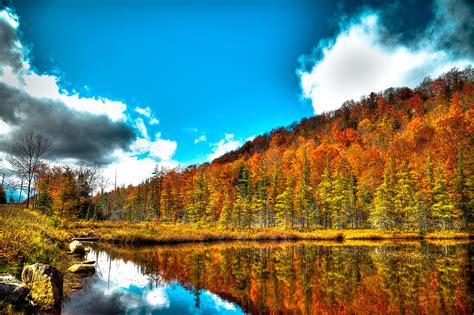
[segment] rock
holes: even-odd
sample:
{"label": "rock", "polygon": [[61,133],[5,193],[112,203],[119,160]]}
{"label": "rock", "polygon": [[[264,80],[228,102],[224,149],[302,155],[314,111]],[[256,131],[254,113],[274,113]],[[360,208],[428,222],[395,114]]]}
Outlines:
{"label": "rock", "polygon": [[87,264],[77,263],[79,264],[75,264],[67,269],[72,273],[81,274],[91,274],[95,273],[95,266],[91,264]]}
{"label": "rock", "polygon": [[30,291],[28,287],[12,275],[8,274],[0,274],[0,305],[3,303],[18,305],[22,303]]}
{"label": "rock", "polygon": [[46,264],[36,263],[36,264],[25,266],[22,272],[22,281],[30,288],[30,296],[33,301],[43,309],[49,309],[61,304],[63,293],[63,274],[55,268]]}
{"label": "rock", "polygon": [[82,261],[81,264],[87,264],[92,265],[96,263],[96,261],[94,260],[84,260],[86,261]]}
{"label": "rock", "polygon": [[76,240],[71,243],[70,242],[69,248],[71,252],[71,253],[76,254],[84,255],[86,251],[84,245],[80,242]]}
{"label": "rock", "polygon": [[78,290],[82,288],[82,284],[78,282],[74,282],[76,283],[72,283],[70,286],[71,289],[74,290]]}

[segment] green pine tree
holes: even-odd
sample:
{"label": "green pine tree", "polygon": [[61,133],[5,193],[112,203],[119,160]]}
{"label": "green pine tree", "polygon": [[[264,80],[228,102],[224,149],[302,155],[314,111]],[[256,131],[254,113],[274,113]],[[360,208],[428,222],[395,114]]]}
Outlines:
{"label": "green pine tree", "polygon": [[455,169],[455,177],[453,182],[453,186],[456,210],[461,213],[466,228],[468,228],[472,212],[472,208],[470,207],[469,188],[469,183],[468,178],[466,174],[467,169],[466,168],[464,154],[462,150],[458,150],[457,159]]}
{"label": "green pine tree", "polygon": [[348,194],[347,190],[346,179],[343,173],[339,171],[335,172],[331,182],[332,184],[332,188],[330,200],[331,228],[341,229],[345,228],[347,223],[348,207]]}
{"label": "green pine tree", "polygon": [[231,227],[232,223],[232,211],[233,205],[229,194],[227,192],[224,197],[223,205],[219,219],[219,225],[225,228]]}
{"label": "green pine tree", "polygon": [[373,207],[369,217],[369,221],[374,227],[384,229],[391,229],[395,227],[395,198],[396,194],[395,187],[396,182],[395,175],[395,163],[391,158],[385,166],[383,183],[377,188],[375,195]]}
{"label": "green pine tree", "polygon": [[294,205],[293,190],[294,180],[291,175],[287,180],[286,187],[284,191],[280,194],[277,197],[275,209],[275,220],[277,224],[286,228],[292,228],[294,225],[293,218],[294,220]]}
{"label": "green pine tree", "polygon": [[209,190],[207,180],[203,170],[199,170],[194,177],[194,187],[192,195],[192,204],[190,208],[189,207],[189,212],[188,217],[191,222],[196,222],[204,220],[205,213],[208,206],[209,198]]}
{"label": "green pine tree", "polygon": [[301,215],[302,219],[300,224],[304,227],[307,227],[311,224],[315,224],[316,218],[316,207],[313,195],[313,188],[310,184],[310,167],[307,159],[306,152],[304,152],[303,159],[303,169],[300,186],[300,190],[298,196],[298,211]]}
{"label": "green pine tree", "polygon": [[329,161],[328,161],[321,179],[321,181],[317,187],[318,205],[320,216],[320,223],[326,228],[331,227],[330,217],[331,219],[331,207],[332,189],[331,176],[329,164]]}
{"label": "green pine tree", "polygon": [[395,226],[399,228],[412,229],[417,226],[418,216],[418,199],[416,186],[416,182],[412,179],[408,165],[409,164],[404,160],[397,175],[398,178],[396,187],[395,206],[395,215],[396,221]]}
{"label": "green pine tree", "polygon": [[446,185],[446,181],[442,165],[439,165],[435,179],[433,190],[433,203],[431,211],[433,216],[436,221],[438,226],[444,230],[451,226],[453,222],[452,222],[457,216],[455,212],[455,208],[450,195],[447,189]]}

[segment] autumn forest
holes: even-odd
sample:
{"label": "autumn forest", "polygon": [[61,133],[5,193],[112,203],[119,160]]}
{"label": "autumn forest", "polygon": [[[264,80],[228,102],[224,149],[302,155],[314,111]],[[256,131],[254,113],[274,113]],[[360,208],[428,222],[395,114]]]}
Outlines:
{"label": "autumn forest", "polygon": [[338,110],[304,119],[287,127],[277,128],[246,143],[243,147],[205,164],[178,169],[156,168],[149,178],[138,186],[118,187],[109,192],[101,185],[92,167],[63,167],[42,165],[36,178],[34,207],[58,220],[68,219],[146,221],[170,223],[193,223],[214,224],[227,228],[274,227],[288,229],[309,228],[411,230],[425,231],[467,228],[473,219],[473,188],[474,70],[469,67],[463,70],[453,69],[436,79],[426,79],[415,88],[391,88],[377,94],[373,93],[356,102],[347,102]]}

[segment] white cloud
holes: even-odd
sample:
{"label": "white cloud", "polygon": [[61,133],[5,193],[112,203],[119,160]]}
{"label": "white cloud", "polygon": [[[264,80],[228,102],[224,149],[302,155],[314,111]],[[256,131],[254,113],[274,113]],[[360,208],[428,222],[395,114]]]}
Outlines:
{"label": "white cloud", "polygon": [[0,78],[0,82],[2,82],[8,85],[17,89],[21,88],[20,87],[20,82],[18,77],[14,72],[13,68],[10,66],[4,66],[4,67],[0,69],[2,73],[1,72]]}
{"label": "white cloud", "polygon": [[[472,63],[471,59],[455,58],[448,52],[439,48],[436,38],[428,36],[418,41],[416,47],[409,47],[401,44],[395,45],[386,40],[383,36],[385,30],[381,22],[379,13],[370,12],[363,14],[354,20],[348,25],[342,27],[341,31],[334,40],[321,40],[313,56],[303,56],[300,60],[304,62],[309,60],[314,63],[310,70],[297,69],[303,93],[303,97],[311,99],[315,114],[338,109],[345,100],[359,100],[361,96],[374,92],[379,92],[391,87],[398,87],[405,86],[414,87],[427,76],[435,77],[454,67],[462,68]],[[315,56],[320,54],[319,60]]]}
{"label": "white cloud", "polygon": [[135,112],[136,112],[148,118],[152,117],[151,116],[151,111],[150,107],[143,108],[139,107],[137,107],[135,108]]}
{"label": "white cloud", "polygon": [[151,145],[149,153],[152,158],[157,158],[163,161],[170,161],[174,155],[176,151],[177,147],[177,142],[169,140],[159,139],[158,139],[151,143]]}
{"label": "white cloud", "polygon": [[11,129],[11,127],[4,121],[0,118],[0,135],[4,135],[9,133]]}
{"label": "white cloud", "polygon": [[[165,160],[159,161],[152,157],[148,157],[142,158],[135,156],[131,153],[118,150],[114,153],[115,161],[104,168],[104,176],[109,179],[110,185],[108,189],[113,188],[115,177],[115,172],[117,171],[117,186],[133,184],[131,185],[136,185],[140,183],[145,179],[150,177],[156,165],[162,166],[169,169],[178,167],[179,163],[171,159],[171,158],[177,148],[175,146],[173,153],[166,155],[161,156],[169,159]],[[137,154],[141,151],[137,147],[141,147],[142,153],[146,153],[153,144],[144,139],[139,139],[135,149],[138,150],[132,153]],[[156,148],[161,144],[154,143]],[[166,147],[167,143],[163,146]]]}
{"label": "white cloud", "polygon": [[238,149],[242,144],[241,140],[237,139],[234,138],[234,134],[225,134],[225,137],[216,143],[212,144],[211,143],[212,149],[212,154],[211,152],[208,156],[210,162],[211,161],[223,155],[228,152]]}
{"label": "white cloud", "polygon": [[[100,115],[107,115],[112,121],[125,120],[126,118],[125,112],[128,107],[123,102],[111,100],[103,97],[82,97],[75,91],[67,91],[60,87],[59,83],[60,78],[53,75],[39,74],[31,69],[28,58],[28,51],[18,39],[13,43],[2,43],[5,45],[9,45],[13,46],[5,49],[10,49],[16,53],[15,57],[22,60],[0,60],[0,81],[29,94],[34,97],[43,98],[62,101],[67,106],[79,111],[84,111]],[[0,11],[0,20],[5,21],[17,32],[19,25],[18,17],[10,10],[4,9]],[[11,62],[18,63],[19,69],[13,68]]]}
{"label": "white cloud", "polygon": [[251,136],[247,138],[246,138],[245,142],[252,141],[257,137],[253,135],[254,136]]}
{"label": "white cloud", "polygon": [[1,11],[0,12],[0,19],[6,21],[12,28],[16,29],[19,27],[19,23],[18,16],[15,15],[12,11],[7,8]]}
{"label": "white cloud", "polygon": [[198,143],[207,141],[207,137],[205,135],[201,135],[201,136],[195,139],[194,142],[196,144]]}
{"label": "white cloud", "polygon": [[152,111],[150,107],[140,108],[142,107],[135,107],[135,112],[136,112],[148,118],[149,120],[149,124],[152,125],[156,125],[160,123],[160,121],[156,118],[153,115]]}
{"label": "white cloud", "polygon": [[120,101],[116,101],[101,97],[82,97],[76,92],[69,92],[61,88],[58,83],[59,82],[59,78],[53,75],[41,74],[37,74],[33,72],[29,72],[19,78],[20,82],[23,82],[23,85],[19,87],[32,96],[39,98],[46,98],[61,101],[69,107],[79,111],[83,111],[99,115],[106,115],[113,121],[125,120],[126,116],[125,112],[127,108],[126,104]]}
{"label": "white cloud", "polygon": [[135,125],[136,127],[139,131],[143,138],[148,139],[149,139],[148,132],[144,122],[142,118],[138,118],[136,119],[135,120]]}
{"label": "white cloud", "polygon": [[152,125],[156,125],[160,123],[160,121],[154,117],[151,118],[149,123]]}
{"label": "white cloud", "polygon": [[177,142],[171,140],[161,139],[159,133],[153,142],[148,139],[141,138],[136,140],[130,147],[132,155],[140,155],[148,153],[149,157],[158,161],[172,161],[174,155],[177,149]]}

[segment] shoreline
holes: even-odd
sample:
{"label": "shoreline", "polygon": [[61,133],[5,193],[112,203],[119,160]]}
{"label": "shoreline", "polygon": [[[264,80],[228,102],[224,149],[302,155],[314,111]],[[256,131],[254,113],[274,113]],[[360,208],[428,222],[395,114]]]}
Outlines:
{"label": "shoreline", "polygon": [[341,242],[353,240],[369,240],[373,241],[392,240],[467,240],[474,239],[474,233],[463,231],[441,231],[421,233],[417,231],[387,231],[363,229],[351,230],[330,230],[323,229],[301,230],[285,230],[277,228],[260,228],[224,229],[211,225],[196,226],[184,224],[173,225],[169,224],[155,224],[120,222],[82,222],[74,222],[67,228],[77,237],[91,237],[98,238],[98,242],[129,245],[149,245],[216,242],[229,241],[297,241],[301,240],[312,241],[332,241]]}

